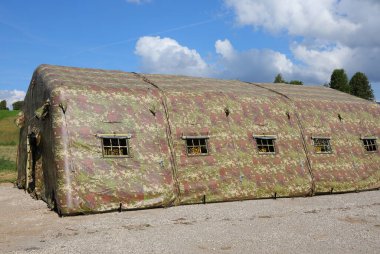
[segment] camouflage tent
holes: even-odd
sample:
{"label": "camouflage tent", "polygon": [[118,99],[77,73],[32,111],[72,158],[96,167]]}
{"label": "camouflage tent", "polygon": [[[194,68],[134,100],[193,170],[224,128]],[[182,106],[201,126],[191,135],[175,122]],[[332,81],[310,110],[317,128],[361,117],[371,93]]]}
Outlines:
{"label": "camouflage tent", "polygon": [[21,129],[18,156],[18,187],[27,189],[37,198],[41,198],[62,215],[210,202],[276,197],[304,196],[323,193],[366,190],[380,187],[380,158],[376,141],[380,134],[380,105],[324,87],[293,86],[282,84],[259,84],[234,81],[164,75],[152,75],[45,65],[41,65],[35,71],[25,99],[24,111],[18,122]]}

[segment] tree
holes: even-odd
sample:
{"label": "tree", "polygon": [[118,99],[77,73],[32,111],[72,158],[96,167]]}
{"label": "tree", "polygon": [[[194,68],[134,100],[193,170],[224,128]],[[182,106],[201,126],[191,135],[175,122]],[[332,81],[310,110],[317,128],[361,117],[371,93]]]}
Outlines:
{"label": "tree", "polygon": [[275,78],[274,83],[282,83],[296,85],[303,85],[303,82],[298,80],[292,80],[289,82],[288,82],[285,80],[283,78],[280,72],[279,74],[277,74]]}
{"label": "tree", "polygon": [[348,93],[350,92],[350,88],[348,83],[348,79],[344,69],[335,69],[332,74],[330,80],[329,87],[344,92]]}
{"label": "tree", "polygon": [[370,100],[374,100],[374,96],[373,91],[367,77],[364,73],[360,72],[358,72],[354,74],[349,83],[350,91],[351,94],[364,99]]}
{"label": "tree", "polygon": [[12,104],[13,110],[21,110],[23,106],[24,102],[25,101],[17,101]]}
{"label": "tree", "polygon": [[6,100],[2,100],[1,102],[0,100],[0,110],[8,110],[7,105],[7,104]]}
{"label": "tree", "polygon": [[303,85],[303,82],[298,80],[292,80],[288,83],[290,84],[297,85]]}
{"label": "tree", "polygon": [[286,82],[283,78],[280,72],[279,74],[277,74],[275,78],[274,83],[286,83]]}

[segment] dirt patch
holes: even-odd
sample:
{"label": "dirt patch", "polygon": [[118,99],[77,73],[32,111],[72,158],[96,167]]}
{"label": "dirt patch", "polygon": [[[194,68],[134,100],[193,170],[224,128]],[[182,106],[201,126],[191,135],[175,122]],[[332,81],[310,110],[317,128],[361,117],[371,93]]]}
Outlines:
{"label": "dirt patch", "polygon": [[272,216],[268,215],[261,215],[259,216],[258,217],[258,218],[267,219],[272,218]]}
{"label": "dirt patch", "polygon": [[347,216],[343,218],[339,218],[338,220],[346,222],[353,224],[363,224],[368,223],[368,221],[362,218],[356,217]]}
{"label": "dirt patch", "polygon": [[314,210],[306,211],[304,213],[308,214],[312,213],[310,214],[315,214],[321,212],[319,210],[313,209]]}
{"label": "dirt patch", "polygon": [[142,224],[138,225],[127,225],[121,226],[125,229],[130,230],[146,230],[144,229],[148,228],[152,226],[149,224]]}
{"label": "dirt patch", "polygon": [[192,225],[196,222],[195,221],[189,222],[191,221],[187,221],[187,219],[183,218],[179,218],[174,220],[173,219],[174,224],[179,224],[188,225]]}

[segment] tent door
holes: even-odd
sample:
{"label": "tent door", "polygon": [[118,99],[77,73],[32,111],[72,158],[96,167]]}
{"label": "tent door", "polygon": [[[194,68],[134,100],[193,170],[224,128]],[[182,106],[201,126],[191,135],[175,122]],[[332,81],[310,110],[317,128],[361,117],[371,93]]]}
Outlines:
{"label": "tent door", "polygon": [[28,134],[27,141],[27,152],[28,160],[27,158],[26,177],[26,188],[29,192],[33,192],[35,188],[35,173],[36,169],[37,153],[37,136],[34,132],[30,132],[32,133]]}

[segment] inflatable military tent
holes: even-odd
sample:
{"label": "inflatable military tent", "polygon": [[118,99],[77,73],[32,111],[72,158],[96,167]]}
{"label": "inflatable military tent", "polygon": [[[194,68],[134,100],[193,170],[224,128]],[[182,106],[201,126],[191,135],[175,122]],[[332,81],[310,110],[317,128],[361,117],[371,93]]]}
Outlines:
{"label": "inflatable military tent", "polygon": [[201,203],[275,197],[309,196],[321,193],[348,192],[380,188],[380,158],[377,142],[380,132],[380,106],[373,102],[364,100],[326,87],[298,86],[282,84],[264,84],[181,76],[144,74],[44,65],[40,65],[34,73],[25,100],[24,109],[17,122],[20,128],[20,139],[18,153],[18,187],[27,189],[35,198],[41,198],[63,215]]}

